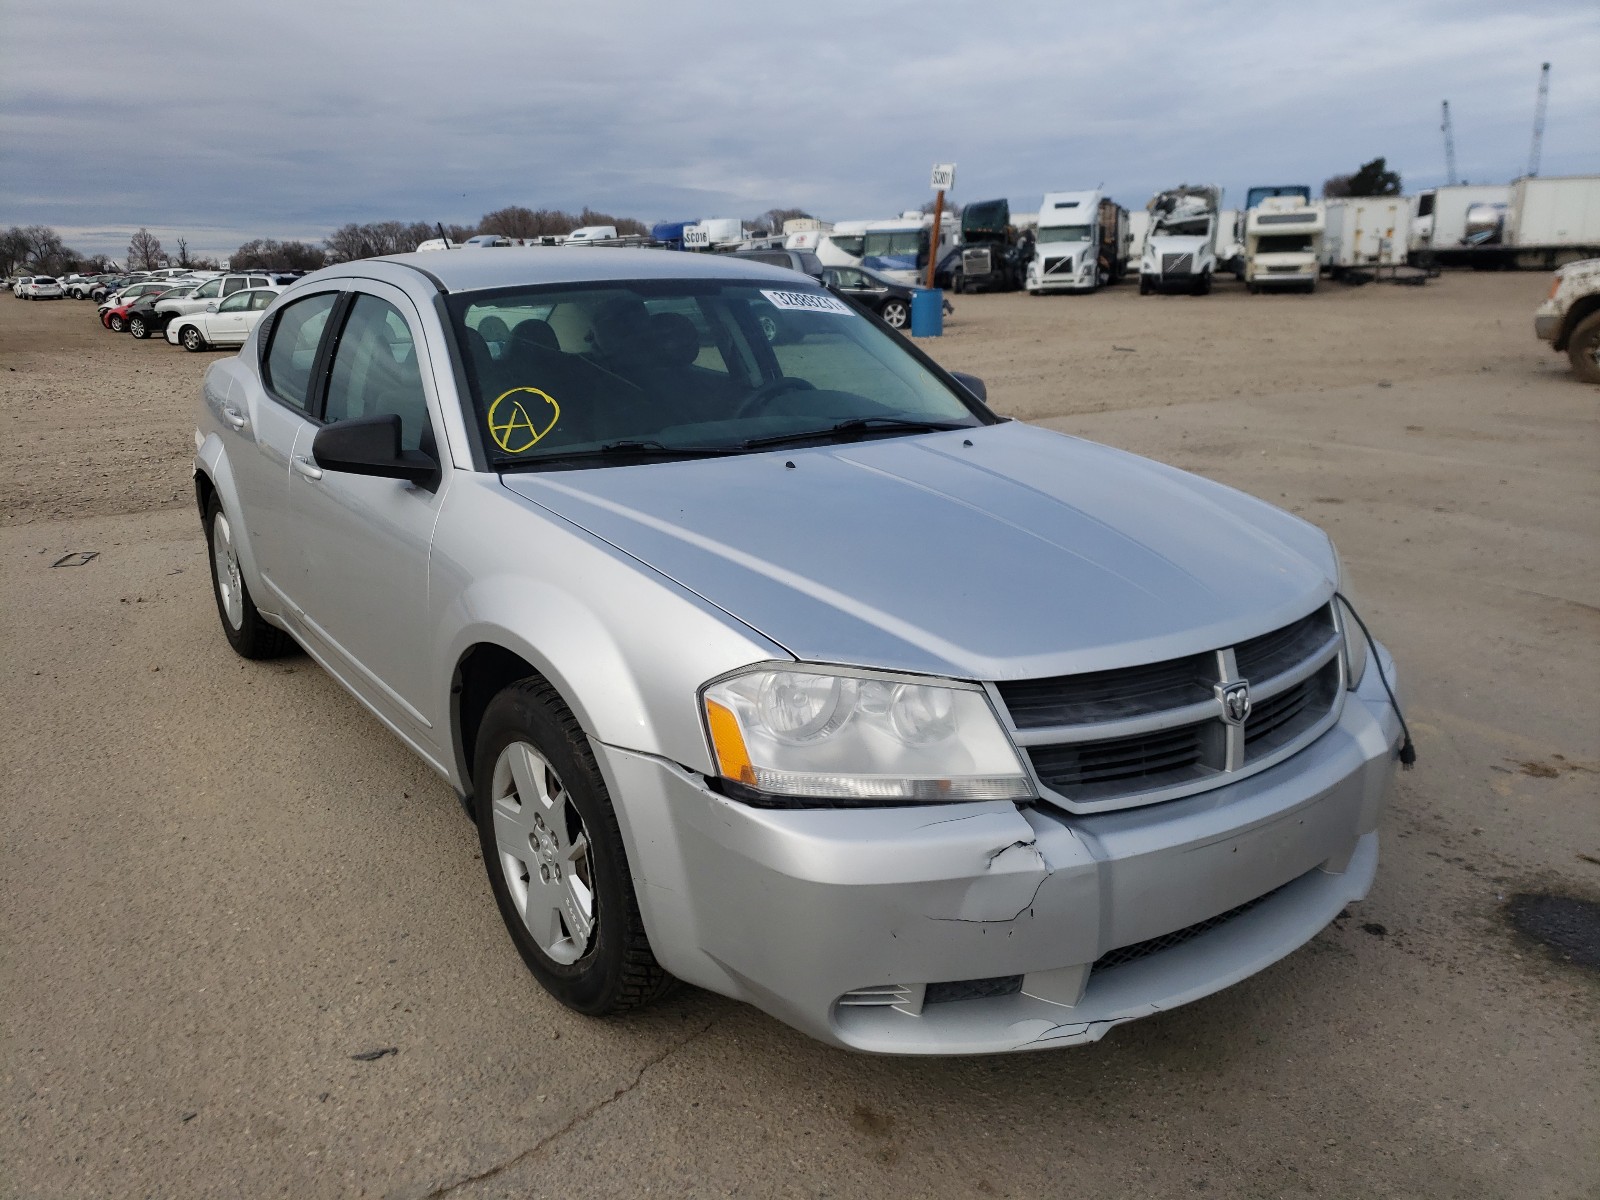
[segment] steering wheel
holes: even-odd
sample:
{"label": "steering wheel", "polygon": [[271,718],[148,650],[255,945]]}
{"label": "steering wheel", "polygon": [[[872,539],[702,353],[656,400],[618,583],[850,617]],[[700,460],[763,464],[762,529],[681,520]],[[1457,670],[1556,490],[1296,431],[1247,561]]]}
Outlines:
{"label": "steering wheel", "polygon": [[815,390],[814,385],[805,379],[789,377],[780,377],[765,384],[749,395],[738,407],[734,414],[735,418],[741,419],[753,416],[766,407],[778,396],[789,390]]}

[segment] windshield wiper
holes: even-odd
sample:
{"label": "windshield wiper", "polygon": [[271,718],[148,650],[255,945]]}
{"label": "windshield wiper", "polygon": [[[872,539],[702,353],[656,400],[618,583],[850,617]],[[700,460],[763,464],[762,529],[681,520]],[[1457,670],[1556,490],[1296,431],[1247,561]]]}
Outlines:
{"label": "windshield wiper", "polygon": [[672,446],[653,440],[619,440],[588,449],[542,455],[518,461],[499,464],[501,470],[532,468],[547,465],[561,465],[591,461],[637,459],[690,459],[726,456],[742,452],[741,447],[687,446]]}
{"label": "windshield wiper", "polygon": [[768,436],[749,440],[743,443],[743,448],[749,450],[827,438],[838,434],[870,432],[934,432],[976,427],[964,422],[948,422],[887,417],[862,417],[848,419],[820,429]]}

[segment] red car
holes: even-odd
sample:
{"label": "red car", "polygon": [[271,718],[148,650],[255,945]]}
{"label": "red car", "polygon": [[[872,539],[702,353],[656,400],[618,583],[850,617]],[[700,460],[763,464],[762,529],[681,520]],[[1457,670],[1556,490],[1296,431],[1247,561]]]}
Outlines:
{"label": "red car", "polygon": [[145,282],[132,285],[100,305],[98,311],[103,326],[116,332],[124,331],[128,310],[148,295],[184,290],[195,286],[193,281],[175,287],[172,283],[165,281],[155,282]]}

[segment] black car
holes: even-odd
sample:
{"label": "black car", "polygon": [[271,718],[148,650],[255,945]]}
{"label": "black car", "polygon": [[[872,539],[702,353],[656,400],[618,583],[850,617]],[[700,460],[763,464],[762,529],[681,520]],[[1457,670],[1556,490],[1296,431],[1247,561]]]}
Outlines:
{"label": "black car", "polygon": [[[887,324],[896,329],[909,327],[913,288],[900,284],[873,270],[862,267],[828,267],[823,269],[822,278],[824,285],[843,298],[877,315]],[[946,300],[944,306],[946,312],[954,311]]]}
{"label": "black car", "polygon": [[135,339],[145,339],[161,335],[165,332],[166,326],[179,314],[169,311],[158,311],[155,306],[159,300],[188,294],[196,285],[192,281],[161,292],[152,292],[142,297],[127,311],[124,321],[124,329]]}
{"label": "black car", "polygon": [[794,270],[822,281],[825,268],[814,252],[779,248],[766,248],[732,251],[729,256]]}

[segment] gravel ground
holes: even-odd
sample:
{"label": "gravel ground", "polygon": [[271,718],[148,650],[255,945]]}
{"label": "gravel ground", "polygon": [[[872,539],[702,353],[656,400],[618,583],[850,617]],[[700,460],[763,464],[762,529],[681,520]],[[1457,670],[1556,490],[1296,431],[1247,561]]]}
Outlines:
{"label": "gravel ground", "polygon": [[[1230,284],[1206,298],[963,296],[931,354],[986,379],[998,410],[1153,456],[1249,490],[1325,525],[1339,541],[1369,620],[1398,656],[1422,761],[1400,780],[1374,894],[1297,954],[1237,987],[1081,1048],[994,1059],[880,1060],[828,1050],[742,1005],[688,989],[630,1021],[592,1022],[559,1009],[526,975],[497,921],[472,832],[446,788],[305,657],[248,665],[231,656],[217,626],[188,475],[191,403],[209,356],[100,331],[88,304],[0,302],[0,630],[5,776],[0,848],[6,908],[0,939],[7,1122],[0,1129],[0,1196],[830,1196],[1592,1197],[1600,1193],[1600,976],[1517,933],[1508,917],[1547,896],[1600,901],[1600,389],[1578,384],[1530,332],[1545,276],[1465,274],[1412,288],[1324,288],[1312,297],[1249,297]],[[98,551],[86,566],[50,568],[69,551]]]}

